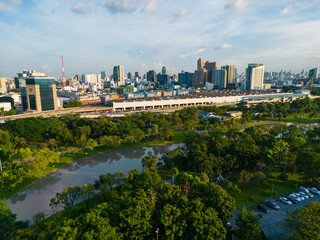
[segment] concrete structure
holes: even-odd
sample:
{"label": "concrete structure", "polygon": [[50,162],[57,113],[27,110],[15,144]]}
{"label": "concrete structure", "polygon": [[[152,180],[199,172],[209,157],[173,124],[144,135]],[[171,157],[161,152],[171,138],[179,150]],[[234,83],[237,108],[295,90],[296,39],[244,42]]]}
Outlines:
{"label": "concrete structure", "polygon": [[151,70],[147,72],[147,81],[157,83],[157,79],[156,72],[153,70]]}
{"label": "concrete structure", "polygon": [[204,67],[205,64],[203,59],[201,58],[199,58],[197,62],[197,71],[201,71]]}
{"label": "concrete structure", "polygon": [[0,102],[0,110],[3,109],[5,111],[10,111],[12,109],[11,104],[10,102]]}
{"label": "concrete structure", "polygon": [[113,71],[113,78],[114,82],[118,85],[116,86],[121,86],[125,85],[124,76],[124,67],[119,65],[118,66],[114,66]]}
{"label": "concrete structure", "polygon": [[44,73],[38,73],[34,71],[30,71],[29,73],[18,74],[19,85],[20,89],[22,105],[24,110],[32,110],[39,111],[54,110],[58,109],[57,96],[56,86],[55,82],[55,78],[51,77],[47,77]]}
{"label": "concrete structure", "polygon": [[178,80],[179,84],[184,84],[188,87],[191,87],[193,82],[194,73],[186,72],[182,71],[182,72],[178,74]]}
{"label": "concrete structure", "polygon": [[290,93],[274,94],[268,94],[263,93],[259,94],[247,95],[229,96],[225,96],[209,97],[211,96],[203,97],[191,97],[178,98],[168,97],[163,99],[155,98],[157,99],[144,100],[146,99],[127,101],[120,101],[108,102],[109,105],[111,105],[114,111],[130,110],[153,109],[180,107],[192,106],[199,105],[208,105],[217,104],[228,103],[253,102],[253,104],[260,102],[270,102],[271,100],[280,101],[285,101],[288,99],[292,100],[296,98],[303,97],[308,97],[308,94],[294,94]]}
{"label": "concrete structure", "polygon": [[263,89],[264,71],[264,65],[262,64],[249,64],[247,69],[246,70],[246,76],[245,89],[248,90],[259,90]]}
{"label": "concrete structure", "polygon": [[221,68],[222,69],[226,70],[226,87],[229,88],[235,88],[236,86],[236,71],[235,66],[227,65]]}
{"label": "concrete structure", "polygon": [[197,70],[194,72],[193,87],[197,88],[200,87],[204,87],[206,83],[207,82],[211,82],[213,71],[213,70],[218,68],[218,64],[217,62],[213,62],[207,61],[204,63],[204,60],[201,58],[199,58],[197,62]]}
{"label": "concrete structure", "polygon": [[82,77],[82,83],[87,84],[100,84],[101,82],[101,75],[99,74],[95,74],[91,73],[93,74],[83,74]]}
{"label": "concrete structure", "polygon": [[7,92],[7,82],[6,78],[0,78],[0,94],[8,93]]}
{"label": "concrete structure", "polygon": [[211,82],[213,83],[215,88],[217,89],[221,89],[226,88],[227,84],[227,71],[225,69],[217,70],[219,69],[214,69],[212,72],[212,78]]}

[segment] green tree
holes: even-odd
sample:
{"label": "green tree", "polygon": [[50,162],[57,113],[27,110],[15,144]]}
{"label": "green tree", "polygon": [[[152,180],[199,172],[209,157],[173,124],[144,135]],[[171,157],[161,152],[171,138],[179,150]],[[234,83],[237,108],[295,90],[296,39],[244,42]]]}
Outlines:
{"label": "green tree", "polygon": [[146,169],[155,169],[156,165],[156,160],[157,162],[158,156],[156,155],[150,155],[152,154],[149,155],[142,158],[142,166]]}
{"label": "green tree", "polygon": [[307,179],[311,179],[314,180],[319,179],[320,173],[320,154],[315,152],[307,151],[300,151],[297,156],[296,160],[296,164],[298,172],[303,173]]}
{"label": "green tree", "polygon": [[8,206],[6,205],[5,204],[5,200],[0,200],[0,233],[1,239],[5,239],[4,240],[8,239],[12,239],[14,235],[14,233],[17,227],[16,222],[16,215],[11,213],[11,212]]}
{"label": "green tree", "polygon": [[51,199],[50,202],[51,209],[59,206],[65,208],[65,209],[70,208],[74,205],[75,202],[79,199],[81,188],[76,186],[77,187],[72,186],[70,187],[65,189],[60,193],[56,193],[56,197]]}
{"label": "green tree", "polygon": [[83,184],[80,190],[80,193],[79,193],[81,200],[86,202],[86,205],[88,211],[89,209],[89,199],[94,196],[95,192],[95,189],[93,185],[89,184]]}
{"label": "green tree", "polygon": [[319,225],[320,221],[320,203],[315,201],[309,204],[298,210],[289,212],[285,220],[285,227],[293,233],[290,235],[289,239],[293,240],[310,239],[320,239],[320,229]]}
{"label": "green tree", "polygon": [[241,208],[236,218],[236,223],[238,227],[235,233],[239,238],[241,240],[257,240],[264,239],[263,236],[262,230],[260,228],[260,222],[257,216],[251,211],[246,210],[245,208]]}
{"label": "green tree", "polygon": [[83,106],[83,103],[79,101],[71,101],[68,103],[63,105],[64,108],[70,108],[79,107]]}

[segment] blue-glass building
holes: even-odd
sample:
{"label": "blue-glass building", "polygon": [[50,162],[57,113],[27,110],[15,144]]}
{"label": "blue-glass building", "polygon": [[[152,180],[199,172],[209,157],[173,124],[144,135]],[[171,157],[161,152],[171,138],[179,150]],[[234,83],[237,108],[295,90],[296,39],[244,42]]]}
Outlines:
{"label": "blue-glass building", "polygon": [[33,111],[34,110],[39,111],[54,110],[58,109],[57,100],[57,95],[56,88],[55,79],[51,77],[28,77],[24,79],[20,79],[20,89],[21,93],[22,103],[24,110],[29,110]]}

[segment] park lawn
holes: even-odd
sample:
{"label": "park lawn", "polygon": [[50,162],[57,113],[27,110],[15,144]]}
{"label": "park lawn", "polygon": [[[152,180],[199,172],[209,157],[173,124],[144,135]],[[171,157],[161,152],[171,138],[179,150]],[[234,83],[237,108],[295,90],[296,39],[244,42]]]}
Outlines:
{"label": "park lawn", "polygon": [[288,117],[290,118],[286,118],[279,120],[282,122],[299,123],[307,123],[305,124],[312,123],[317,123],[318,117],[311,117],[313,118],[305,117]]}
{"label": "park lawn", "polygon": [[301,175],[294,173],[288,173],[289,179],[285,183],[277,178],[281,173],[275,170],[272,170],[270,178],[265,179],[265,183],[258,183],[248,184],[244,185],[240,184],[236,178],[231,178],[230,181],[238,185],[242,192],[240,193],[229,192],[235,199],[237,208],[244,206],[255,204],[256,202],[263,201],[268,198],[271,198],[272,186],[274,184],[273,193],[273,198],[275,199],[285,194],[289,194],[296,191],[297,178],[299,178],[298,186],[304,183],[301,179]]}

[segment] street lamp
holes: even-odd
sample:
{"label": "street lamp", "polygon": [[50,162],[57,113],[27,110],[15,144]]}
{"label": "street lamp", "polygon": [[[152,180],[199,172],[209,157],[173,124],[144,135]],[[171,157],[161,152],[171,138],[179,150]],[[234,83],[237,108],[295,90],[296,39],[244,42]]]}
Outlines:
{"label": "street lamp", "polygon": [[158,240],[158,238],[159,228],[157,228],[155,232],[157,235],[157,240]]}
{"label": "street lamp", "polygon": [[284,174],[286,172],[287,158],[288,147],[285,148],[286,152],[285,161]]}
{"label": "street lamp", "polygon": [[[0,157],[0,168],[1,172],[3,172],[1,159],[1,155]],[[0,150],[1,152],[1,147]]]}

